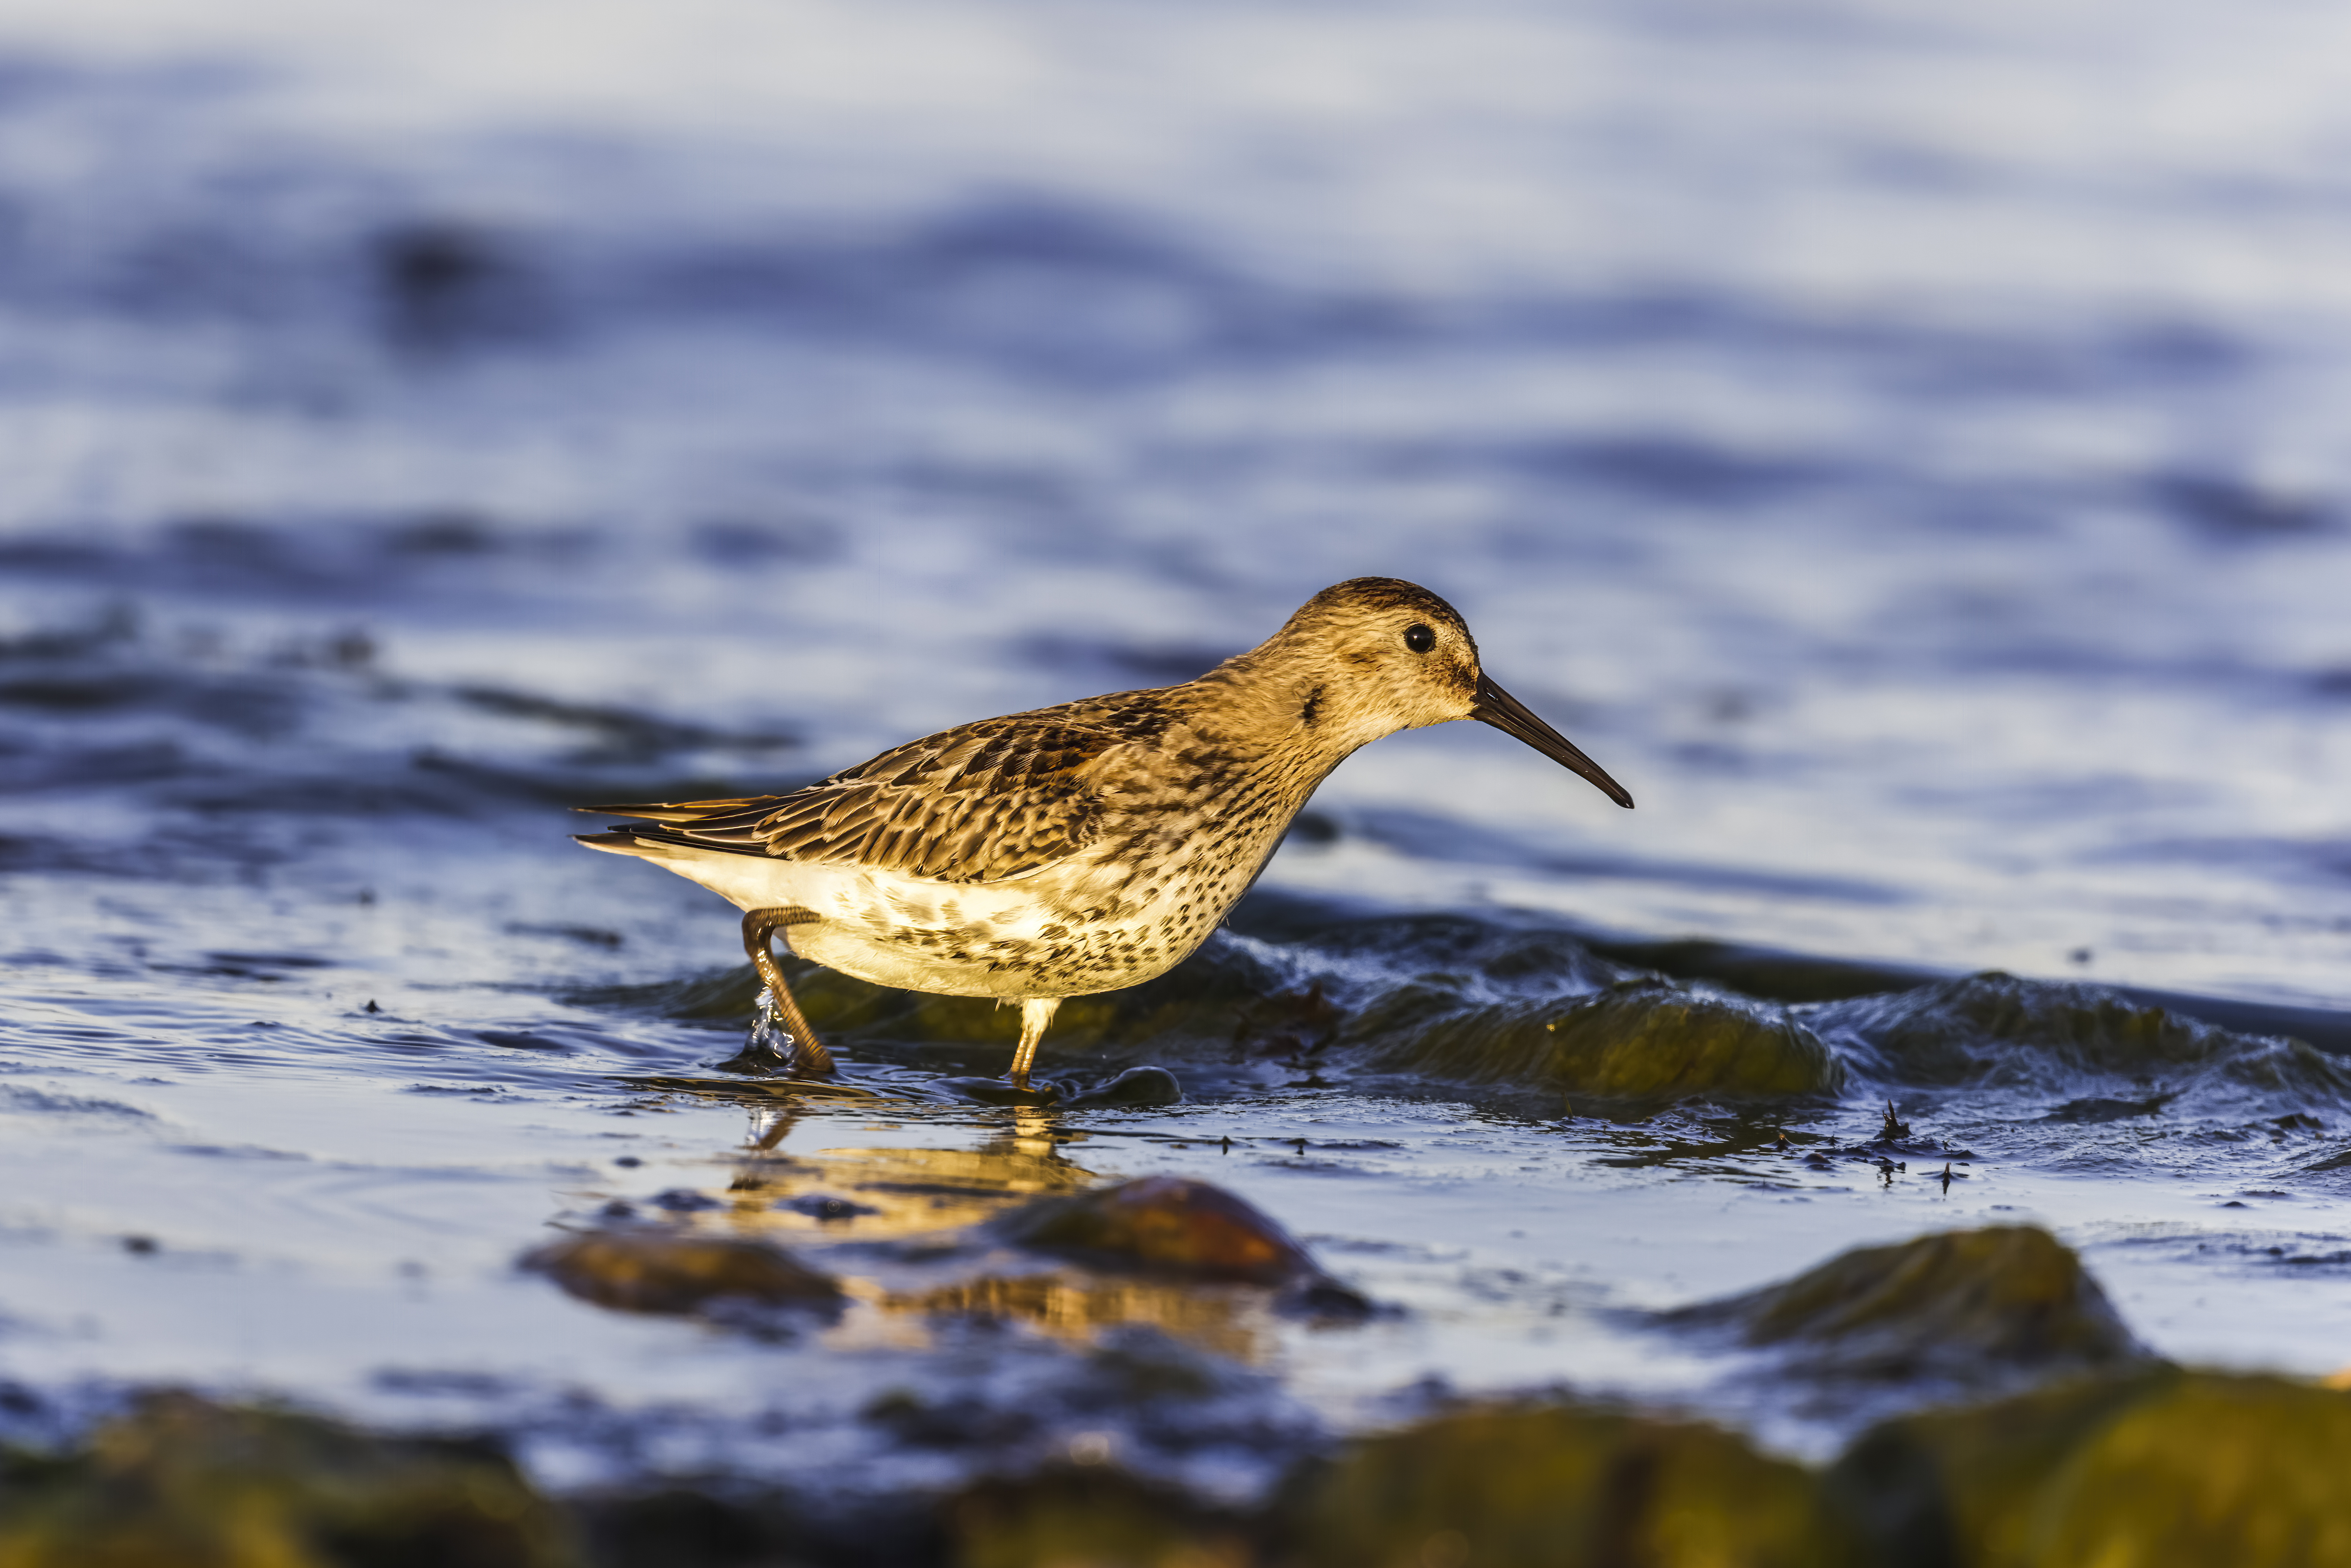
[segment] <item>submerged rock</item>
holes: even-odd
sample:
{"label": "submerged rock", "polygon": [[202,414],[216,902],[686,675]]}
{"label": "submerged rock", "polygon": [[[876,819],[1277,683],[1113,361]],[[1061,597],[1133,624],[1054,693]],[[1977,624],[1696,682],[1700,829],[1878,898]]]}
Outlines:
{"label": "submerged rock", "polygon": [[1587,997],[1534,1007],[1516,1005],[1467,1010],[1429,1019],[1377,1052],[1382,1065],[1460,1081],[1541,1086],[1599,1099],[1779,1096],[1834,1093],[1844,1082],[1844,1069],[1825,1043],[1784,1009],[1651,978],[1619,982]]}
{"label": "submerged rock", "polygon": [[1925,1084],[1974,1083],[2017,1063],[2019,1046],[2056,1066],[2079,1070],[2129,1071],[2201,1062],[2227,1048],[2228,1032],[2157,1007],[2137,1005],[2103,988],[2082,984],[2028,981],[1997,971],[1824,1007],[1813,1015],[1817,1023],[1848,1031],[1875,1050],[1897,1081]]}
{"label": "submerged rock", "polygon": [[1201,1568],[1243,1568],[1259,1559],[1243,1524],[1210,1511],[1184,1496],[1107,1467],[1080,1446],[1075,1465],[1018,1481],[999,1479],[981,1483],[949,1501],[944,1512],[956,1544],[953,1559],[962,1568],[1043,1568],[1047,1565],[1085,1565],[1089,1568],[1160,1568],[1171,1564],[1197,1564]]}
{"label": "submerged rock", "polygon": [[569,1294],[607,1308],[650,1313],[689,1313],[728,1303],[756,1307],[806,1307],[829,1312],[838,1310],[845,1299],[838,1282],[767,1242],[705,1237],[663,1229],[609,1229],[569,1236],[538,1248],[521,1259],[519,1267],[549,1275]]}
{"label": "submerged rock", "polygon": [[1239,1197],[1205,1181],[1157,1175],[1029,1204],[995,1221],[997,1233],[1016,1245],[1206,1280],[1233,1281],[1289,1289],[1319,1297],[1317,1310],[1332,1310],[1343,1300],[1361,1307],[1361,1300],[1326,1276],[1305,1249],[1279,1223]]}
{"label": "submerged rock", "polygon": [[[1844,1040],[1869,1061],[1872,1075],[1892,1082],[1930,1087],[2015,1085],[2064,1092],[2075,1119],[2096,1120],[2106,1099],[2079,1094],[2085,1075],[2126,1079],[2152,1112],[2179,1095],[2184,1083],[2210,1079],[2235,1089],[2335,1103],[2351,1103],[2351,1065],[2300,1040],[2242,1035],[2089,985],[2027,980],[1991,972],[1894,994],[1831,1004],[1810,1011],[1808,1019],[1824,1035]],[[2178,1081],[2168,1090],[2157,1084],[2159,1078]]]}
{"label": "submerged rock", "polygon": [[1143,1108],[1179,1103],[1183,1097],[1180,1082],[1168,1070],[1154,1066],[1139,1066],[1124,1070],[1107,1082],[1080,1091],[1069,1097],[1065,1103],[1071,1108],[1105,1107]]}
{"label": "submerged rock", "polygon": [[2033,1227],[1997,1227],[1930,1235],[1899,1245],[1853,1249],[1785,1283],[1667,1314],[1668,1322],[1735,1327],[1749,1345],[1791,1347],[1802,1370],[1841,1376],[1890,1378],[1934,1375],[1972,1381],[2022,1370],[2047,1371],[2117,1365],[2147,1355],[2076,1256],[2045,1231]]}
{"label": "submerged rock", "polygon": [[707,1490],[674,1484],[646,1491],[611,1490],[570,1499],[570,1508],[595,1568],[748,1568],[752,1565],[804,1562],[807,1533],[789,1507],[772,1496],[740,1497],[739,1487],[714,1486]]}
{"label": "submerged rock", "polygon": [[1981,1406],[1904,1416],[1866,1432],[1828,1474],[1827,1490],[1862,1526],[1884,1562],[1931,1568],[2074,1568],[2092,1563],[2145,1568],[2307,1568],[2351,1562],[2351,1486],[2345,1481],[2343,1455],[2351,1451],[2351,1395],[2269,1377],[2181,1371],[2166,1365],[2123,1376],[2078,1381]]}
{"label": "submerged rock", "polygon": [[499,1450],[480,1442],[373,1437],[331,1422],[280,1411],[222,1406],[184,1393],[146,1396],[131,1414],[99,1429],[84,1451],[57,1459],[13,1459],[0,1474],[0,1562],[17,1568],[349,1568],[371,1564],[448,1563],[454,1568],[566,1568],[577,1561],[560,1520]]}
{"label": "submerged rock", "polygon": [[1315,1568],[1397,1564],[1416,1568],[1610,1568],[1631,1563],[1653,1568],[1833,1568],[1855,1560],[1848,1539],[1825,1506],[1813,1475],[1793,1464],[1761,1455],[1742,1438],[1710,1427],[1572,1406],[1535,1406],[1476,1410],[1447,1416],[1403,1432],[1359,1442],[1297,1483],[1281,1511],[1281,1531],[1298,1563]]}
{"label": "submerged rock", "polygon": [[[1627,973],[1558,929],[1445,915],[1353,918],[1259,893],[1234,921],[1238,936],[1217,936],[1169,974],[1129,989],[1067,999],[1057,1015],[1039,1069],[1049,1075],[1075,1065],[1176,1064],[1196,1090],[1198,1075],[1399,1073],[1609,1101],[1834,1094],[1846,1077],[1838,1056],[1785,1007]],[[1086,1091],[1045,1079],[1019,1092],[989,1077],[1010,1060],[1018,1025],[989,1000],[890,990],[793,959],[784,965],[803,1009],[824,1037],[860,1052],[940,1070],[932,1092],[993,1103],[1151,1104],[1172,1103],[1180,1087],[1161,1066]],[[692,1019],[743,1016],[759,988],[748,967],[684,985],[586,993],[579,999]]]}

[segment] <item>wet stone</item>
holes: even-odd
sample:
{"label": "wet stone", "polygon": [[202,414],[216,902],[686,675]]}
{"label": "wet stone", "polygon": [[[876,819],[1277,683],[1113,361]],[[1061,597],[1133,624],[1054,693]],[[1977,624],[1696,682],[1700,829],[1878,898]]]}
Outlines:
{"label": "wet stone", "polygon": [[1937,1376],[1973,1383],[2013,1375],[2115,1366],[2147,1356],[2073,1251],[2036,1227],[1996,1227],[1934,1234],[1897,1245],[1853,1249],[1794,1279],[1743,1295],[1666,1314],[1668,1323],[1733,1328],[1747,1345],[1789,1348],[1794,1368],[1813,1375],[1878,1379]]}
{"label": "wet stone", "polygon": [[749,1502],[685,1487],[669,1487],[651,1491],[602,1493],[573,1500],[572,1511],[596,1568],[747,1568],[754,1564],[797,1561],[791,1548],[804,1544],[789,1513],[765,1497]]}
{"label": "wet stone", "polygon": [[996,1220],[998,1234],[1019,1246],[1212,1280],[1229,1280],[1272,1286],[1301,1285],[1325,1278],[1310,1255],[1275,1220],[1238,1197],[1206,1181],[1156,1175],[1063,1197],[1042,1198]]}
{"label": "wet stone", "polygon": [[1163,1564],[1197,1564],[1201,1568],[1242,1568],[1261,1559],[1247,1522],[1208,1511],[1191,1499],[1104,1465],[1084,1438],[1079,1438],[1069,1465],[1021,1480],[991,1479],[951,1499],[943,1511],[955,1544],[954,1561],[967,1568],[1036,1568],[1041,1564],[1087,1564],[1108,1568],[1159,1568]]}
{"label": "wet stone", "polygon": [[1813,1476],[1794,1464],[1760,1455],[1742,1438],[1710,1427],[1565,1405],[1475,1409],[1445,1416],[1399,1433],[1363,1440],[1297,1479],[1279,1512],[1286,1560],[1313,1568],[1359,1568],[1365,1564],[1447,1565],[1456,1568],[1600,1568],[1635,1563],[1658,1568],[1834,1568],[1856,1561],[1850,1539],[1826,1507]]}
{"label": "wet stone", "polygon": [[[2351,1103],[2351,1064],[2300,1040],[2241,1034],[2090,985],[2025,980],[1997,971],[1901,992],[1831,1004],[1810,1012],[1809,1020],[1823,1035],[1844,1041],[1882,1081],[1927,1087],[2021,1086],[2065,1096],[2051,1112],[2053,1120],[2095,1124],[2162,1113],[2192,1083],[2283,1097],[2297,1113],[2308,1106]],[[2081,1092],[2098,1078],[2128,1082],[2125,1093],[2086,1094]]]}
{"label": "wet stone", "polygon": [[1045,1106],[1063,1104],[1071,1091],[1053,1081],[1040,1079],[1027,1084],[1016,1084],[1007,1079],[967,1076],[936,1078],[926,1086],[930,1092],[940,1096],[981,1104],[1007,1106]]}
{"label": "wet stone", "polygon": [[1989,1405],[1910,1416],[1879,1425],[1859,1438],[1827,1475],[1827,1490],[1865,1530],[1883,1562],[1967,1568],[2072,1568],[2093,1563],[2155,1568],[2267,1568],[2351,1563],[2351,1487],[2344,1483],[2343,1456],[2351,1450],[2351,1395],[2281,1379],[2154,1367],[2128,1375],[2074,1381]]}
{"label": "wet stone", "polygon": [[373,1437],[331,1422],[280,1411],[219,1406],[184,1393],[145,1396],[130,1414],[98,1429],[83,1450],[50,1459],[12,1456],[0,1469],[0,1561],[16,1568],[341,1568],[370,1564],[436,1563],[459,1568],[566,1568],[576,1562],[564,1525],[503,1453],[484,1442]]}
{"label": "wet stone", "polygon": [[1064,1102],[1070,1108],[1120,1107],[1142,1108],[1175,1104],[1183,1099],[1181,1085],[1176,1075],[1162,1067],[1140,1066],[1125,1070],[1109,1081],[1071,1094]]}
{"label": "wet stone", "polygon": [[549,1276],[569,1294],[604,1307],[637,1312],[683,1314],[727,1306],[811,1309],[835,1312],[845,1299],[837,1281],[772,1246],[759,1241],[713,1238],[651,1228],[600,1230],[567,1237],[533,1250],[520,1260],[520,1267]]}
{"label": "wet stone", "polygon": [[1693,1096],[1763,1097],[1834,1093],[1845,1080],[1837,1058],[1810,1029],[1778,1006],[1692,990],[1666,981],[1644,979],[1614,984],[1592,996],[1533,1008],[1520,1006],[1472,1010],[1434,1019],[1384,1053],[1382,1064],[1457,1080],[1544,1086],[1589,1099],[1656,1100]]}

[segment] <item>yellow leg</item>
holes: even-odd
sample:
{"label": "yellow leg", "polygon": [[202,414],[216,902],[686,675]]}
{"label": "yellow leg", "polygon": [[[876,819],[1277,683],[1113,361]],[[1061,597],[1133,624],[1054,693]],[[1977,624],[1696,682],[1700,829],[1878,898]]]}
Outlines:
{"label": "yellow leg", "polygon": [[772,933],[790,925],[813,922],[821,917],[801,907],[772,907],[747,912],[743,922],[744,945],[761,979],[772,995],[797,1049],[800,1071],[805,1076],[831,1076],[834,1071],[833,1061],[797,1003],[769,947]]}
{"label": "yellow leg", "polygon": [[1047,1028],[1061,1002],[1061,998],[1023,999],[1021,1014],[1021,1035],[1008,1078],[1013,1084],[1025,1086],[1034,1059]]}

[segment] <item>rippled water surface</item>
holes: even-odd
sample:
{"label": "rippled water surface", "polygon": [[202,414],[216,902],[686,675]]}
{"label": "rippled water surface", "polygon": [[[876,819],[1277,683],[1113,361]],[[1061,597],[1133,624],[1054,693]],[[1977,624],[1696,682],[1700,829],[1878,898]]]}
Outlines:
{"label": "rippled water surface", "polygon": [[[1790,1448],[1820,1452],[1876,1406],[1789,1396],[1747,1363],[1642,1317],[1925,1228],[2037,1218],[2080,1249],[2143,1339],[2179,1358],[2323,1373],[2346,1361],[2351,1146],[2351,237],[2341,21],[2306,7],[1993,7],[1930,23],[1893,6],[1163,7],[495,6],[463,40],[391,5],[324,21],[255,1],[193,9],[120,3],[0,17],[0,1367],[51,1421],[142,1380],[272,1392],[393,1423],[496,1425],[556,1483],[720,1467],[872,1493],[1095,1443],[1213,1493],[1248,1494],[1297,1452],[1457,1390],[1573,1385],[1709,1410]],[[958,720],[1192,674],[1262,637],[1314,589],[1365,572],[1422,580],[1461,607],[1495,674],[1634,789],[1630,814],[1501,736],[1458,726],[1382,741],[1336,773],[1229,929],[1163,982],[1065,1010],[1042,1066],[1081,1083],[1154,1062],[1186,1086],[1173,1107],[991,1111],[941,1095],[940,1076],[1003,1070],[1013,1018],[810,979],[849,1065],[836,1092],[797,1093],[723,1075],[752,1008],[731,911],[684,881],[570,845],[580,802],[778,790]],[[1211,1178],[1278,1217],[1374,1312],[1301,1316],[1262,1290],[1093,1271],[1000,1246],[985,1222],[1023,1199],[1154,1172]],[[776,1334],[605,1312],[514,1266],[552,1228],[608,1222],[768,1235],[849,1281],[845,1313]],[[1544,1067],[1550,1040],[1658,995],[1693,999],[1829,1063],[1806,1090],[1580,1104]]]}

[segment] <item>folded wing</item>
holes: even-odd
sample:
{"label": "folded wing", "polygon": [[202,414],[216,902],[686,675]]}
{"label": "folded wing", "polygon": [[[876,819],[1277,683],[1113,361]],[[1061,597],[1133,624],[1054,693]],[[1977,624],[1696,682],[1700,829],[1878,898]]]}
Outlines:
{"label": "folded wing", "polygon": [[612,830],[630,839],[819,863],[853,863],[957,883],[994,882],[1039,869],[1081,850],[1102,832],[1104,804],[1100,780],[1106,754],[1134,738],[1131,727],[1102,726],[1046,710],[967,725],[903,746],[806,789],[783,796],[582,808],[596,813],[643,819],[651,824]]}

